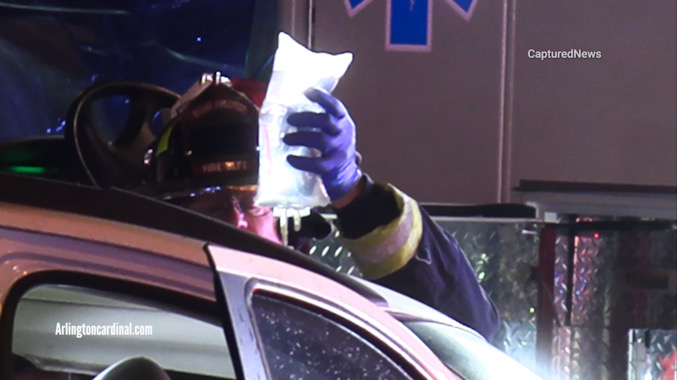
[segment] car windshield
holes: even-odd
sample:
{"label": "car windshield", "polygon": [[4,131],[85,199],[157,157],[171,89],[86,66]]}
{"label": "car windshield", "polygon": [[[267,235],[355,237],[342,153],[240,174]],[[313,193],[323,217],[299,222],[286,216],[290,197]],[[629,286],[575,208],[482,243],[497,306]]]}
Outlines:
{"label": "car windshield", "polygon": [[140,81],[157,85],[181,94],[205,72],[220,72],[227,77],[260,79],[275,48],[277,21],[277,1],[235,0],[192,0],[170,1],[161,0],[77,1],[45,0],[2,0],[0,4],[0,92],[3,100],[0,104],[0,115],[4,123],[0,136],[0,143],[39,136],[63,135],[68,107],[80,91],[95,83],[113,80]]}
{"label": "car windshield", "polygon": [[466,379],[540,379],[536,375],[478,336],[467,330],[452,326],[430,321],[407,321],[402,322],[423,341],[448,367]]}

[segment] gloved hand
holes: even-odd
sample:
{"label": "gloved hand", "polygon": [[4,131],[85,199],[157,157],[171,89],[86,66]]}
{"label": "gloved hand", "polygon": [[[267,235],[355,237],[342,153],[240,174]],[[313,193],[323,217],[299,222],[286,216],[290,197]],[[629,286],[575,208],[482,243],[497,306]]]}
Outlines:
{"label": "gloved hand", "polygon": [[321,113],[309,112],[300,112],[290,115],[287,120],[289,124],[299,128],[297,132],[290,133],[283,137],[283,141],[289,145],[315,148],[321,152],[321,157],[304,157],[291,155],[287,157],[289,163],[294,167],[301,170],[316,173],[320,175],[330,199],[334,201],[343,197],[358,184],[362,176],[356,160],[356,146],[355,125],[343,104],[333,96],[319,89],[309,89],[304,93],[309,99],[319,104],[326,111]]}

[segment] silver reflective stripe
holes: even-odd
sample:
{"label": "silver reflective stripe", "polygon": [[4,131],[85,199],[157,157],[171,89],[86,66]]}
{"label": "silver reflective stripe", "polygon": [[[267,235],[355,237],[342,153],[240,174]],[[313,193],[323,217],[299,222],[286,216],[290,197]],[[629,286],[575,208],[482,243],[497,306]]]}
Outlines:
{"label": "silver reflective stripe", "polygon": [[357,264],[365,276],[369,278],[376,278],[393,272],[405,265],[414,254],[420,241],[422,233],[421,217],[418,205],[414,200],[390,185],[387,190],[392,191],[395,196],[401,215],[386,226],[379,227],[359,239],[342,239],[344,244],[351,252]]}

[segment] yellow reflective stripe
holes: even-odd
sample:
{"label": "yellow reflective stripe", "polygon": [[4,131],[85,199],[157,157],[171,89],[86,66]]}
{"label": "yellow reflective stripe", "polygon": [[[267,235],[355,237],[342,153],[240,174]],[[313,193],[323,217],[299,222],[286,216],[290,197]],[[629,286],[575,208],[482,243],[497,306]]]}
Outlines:
{"label": "yellow reflective stripe", "polygon": [[401,212],[400,216],[387,225],[379,227],[365,235],[357,239],[342,238],[343,244],[351,253],[362,273],[367,279],[376,279],[392,273],[402,268],[414,255],[422,237],[422,229],[421,214],[416,201],[389,184],[386,188],[394,194],[398,207]]}
{"label": "yellow reflective stripe", "polygon": [[173,129],[176,124],[177,123],[172,123],[162,134],[158,143],[158,145],[155,154],[156,158],[158,156],[165,151],[168,150],[169,140],[170,137]]}

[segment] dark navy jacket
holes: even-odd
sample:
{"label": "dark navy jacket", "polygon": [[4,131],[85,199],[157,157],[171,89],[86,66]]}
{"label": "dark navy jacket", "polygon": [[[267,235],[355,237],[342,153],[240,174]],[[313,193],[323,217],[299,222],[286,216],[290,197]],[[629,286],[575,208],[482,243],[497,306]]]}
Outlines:
{"label": "dark navy jacket", "polygon": [[[366,175],[366,185],[361,195],[349,205],[336,211],[340,228],[344,238],[344,243],[351,251],[358,265],[368,279],[416,299],[442,312],[461,323],[472,328],[490,340],[499,328],[498,312],[481,287],[465,255],[456,240],[432,220],[428,214],[411,198],[389,185],[374,184]],[[384,250],[374,249],[375,240],[390,248]],[[360,253],[360,244],[368,248]],[[373,261],[369,256],[378,256]]]}

